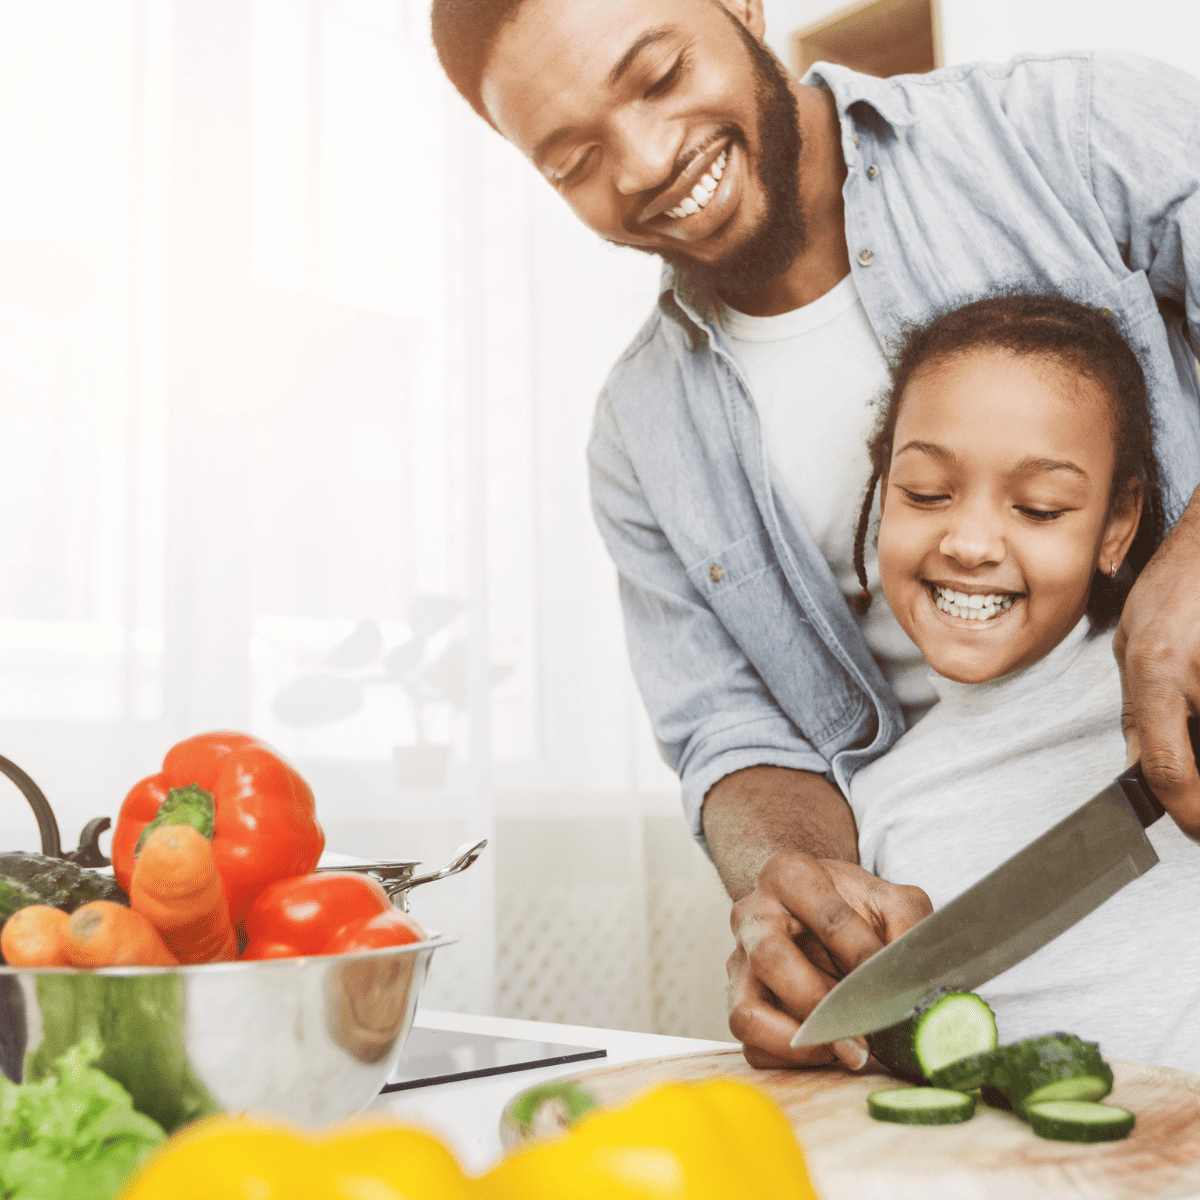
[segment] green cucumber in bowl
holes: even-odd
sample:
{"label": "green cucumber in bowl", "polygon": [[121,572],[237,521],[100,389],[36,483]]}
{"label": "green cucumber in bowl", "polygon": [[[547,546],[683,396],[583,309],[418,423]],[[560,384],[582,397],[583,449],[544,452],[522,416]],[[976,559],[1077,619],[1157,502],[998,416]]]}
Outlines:
{"label": "green cucumber in bowl", "polygon": [[1025,1117],[1030,1107],[1052,1101],[1095,1102],[1108,1095],[1113,1085],[1113,1072],[1100,1056],[1098,1045],[1066,1033],[1057,1033],[1023,1040],[1000,1048],[988,1073],[986,1083],[1004,1095],[1017,1115]]}
{"label": "green cucumber in bowl", "polygon": [[868,1035],[867,1042],[872,1054],[889,1072],[912,1083],[935,1083],[933,1076],[960,1061],[996,1051],[998,1040],[994,1015],[985,1001],[972,993],[939,989],[926,997],[909,1017],[895,1025]]}
{"label": "green cucumber in bowl", "polygon": [[0,853],[0,923],[18,909],[31,904],[44,904],[70,912],[90,901],[101,899],[128,904],[128,899],[112,875],[104,875],[66,860],[25,852]]}
{"label": "green cucumber in bowl", "polygon": [[47,905],[71,913],[84,904],[96,900],[107,900],[126,905],[130,902],[114,878],[63,859],[19,851],[0,853],[0,926],[19,909],[33,905]]}
{"label": "green cucumber in bowl", "polygon": [[868,1095],[868,1110],[873,1119],[896,1124],[934,1126],[962,1123],[974,1115],[975,1108],[974,1095],[954,1090],[919,1086],[882,1089]]}
{"label": "green cucumber in bowl", "polygon": [[1026,1115],[1031,1128],[1037,1134],[1046,1139],[1078,1143],[1090,1143],[1119,1140],[1128,1136],[1135,1124],[1134,1114],[1122,1107],[1091,1101],[1067,1100],[1056,1100],[1028,1106]]}

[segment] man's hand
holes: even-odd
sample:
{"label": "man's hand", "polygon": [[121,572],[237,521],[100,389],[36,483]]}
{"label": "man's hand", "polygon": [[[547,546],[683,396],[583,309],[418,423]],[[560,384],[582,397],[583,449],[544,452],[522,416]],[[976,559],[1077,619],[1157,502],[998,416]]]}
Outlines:
{"label": "man's hand", "polygon": [[1189,713],[1200,713],[1200,491],[1140,575],[1125,604],[1113,644],[1122,677],[1124,697],[1124,726],[1131,763],[1139,760],[1151,789],[1185,834],[1200,842],[1200,779],[1185,727]]}
{"label": "man's hand", "polygon": [[738,945],[728,961],[730,1029],[743,1044],[745,1059],[754,1067],[812,1066],[840,1059],[853,1070],[864,1066],[868,1056],[863,1039],[848,1039],[831,1047],[792,1048],[789,1043],[803,1020],[838,979],[932,911],[932,904],[920,888],[889,884],[855,865],[838,859],[820,859],[799,851],[778,851],[761,868],[756,889],[735,903],[730,922]]}

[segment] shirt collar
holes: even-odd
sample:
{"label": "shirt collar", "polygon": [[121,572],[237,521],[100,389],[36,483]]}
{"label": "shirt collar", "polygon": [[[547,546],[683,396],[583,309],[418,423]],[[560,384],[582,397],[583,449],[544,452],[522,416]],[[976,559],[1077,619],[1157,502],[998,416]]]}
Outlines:
{"label": "shirt collar", "polygon": [[[917,120],[904,93],[888,80],[860,73],[836,64],[819,62],[811,67],[800,82],[805,85],[826,88],[833,93],[843,126],[853,128],[854,120],[849,111],[855,104],[865,103],[875,110],[883,120],[894,126],[908,126]],[[708,332],[717,312],[711,300],[689,277],[685,268],[677,268],[664,262],[660,277],[659,306],[666,315],[685,326],[690,334],[698,327]]]}
{"label": "shirt collar", "polygon": [[833,92],[840,117],[845,122],[852,106],[860,102],[870,105],[885,121],[894,126],[912,125],[917,119],[903,90],[888,80],[860,73],[840,65],[819,61],[812,66],[802,79],[801,84],[826,88]]}

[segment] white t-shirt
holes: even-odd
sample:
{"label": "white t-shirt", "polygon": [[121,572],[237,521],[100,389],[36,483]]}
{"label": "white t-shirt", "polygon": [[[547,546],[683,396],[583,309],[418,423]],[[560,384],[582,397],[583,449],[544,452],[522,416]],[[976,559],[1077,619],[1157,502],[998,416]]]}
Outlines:
{"label": "white t-shirt", "polygon": [[[889,881],[920,886],[938,909],[1108,785],[1125,768],[1126,752],[1120,729],[1121,689],[1110,633],[1087,639],[1087,617],[1041,661],[1003,678],[978,685],[959,684],[929,672],[941,700],[885,754],[860,770],[851,781],[850,802],[858,825],[861,866]],[[1200,938],[1196,934],[1196,915],[1200,910],[1200,847],[1188,840],[1169,817],[1162,817],[1146,832],[1161,862],[1029,958],[976,990],[994,1009],[1002,1043],[1061,1030],[1098,1042],[1105,1055],[1200,1072]]]}
{"label": "white t-shirt", "polygon": [[[809,305],[770,318],[751,317],[722,305],[721,316],[747,378],[763,430],[764,443],[775,472],[795,502],[816,545],[827,560],[844,595],[851,601],[862,590],[853,567],[853,544],[861,502],[871,473],[867,442],[877,414],[873,403],[888,387],[887,364],[850,274],[838,284]],[[864,560],[873,603],[865,617],[858,617],[866,642],[911,722],[935,700],[924,658],[892,615],[880,588],[876,554],[869,536]]]}

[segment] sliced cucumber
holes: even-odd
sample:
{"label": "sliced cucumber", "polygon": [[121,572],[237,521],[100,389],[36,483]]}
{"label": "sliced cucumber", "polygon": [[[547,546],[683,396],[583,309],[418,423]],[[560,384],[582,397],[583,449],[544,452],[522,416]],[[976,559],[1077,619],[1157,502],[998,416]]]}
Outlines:
{"label": "sliced cucumber", "polygon": [[1055,1100],[1041,1103],[1028,1105],[1026,1114],[1033,1132],[1044,1138],[1068,1142],[1085,1143],[1119,1140],[1128,1136],[1135,1124],[1134,1114],[1120,1107],[1094,1102],[1074,1100]]}
{"label": "sliced cucumber", "polygon": [[905,1021],[867,1036],[868,1045],[876,1058],[892,1073],[913,1083],[933,1082],[933,1073],[961,1060],[995,1050],[998,1041],[994,1016],[987,1003],[973,993],[939,990],[930,994]]}
{"label": "sliced cucumber", "polygon": [[1109,1093],[1113,1083],[1112,1071],[1100,1056],[1097,1044],[1084,1041],[1070,1034],[1056,1033],[1011,1044],[999,1050],[986,1078],[987,1084],[1003,1093],[1019,1116],[1024,1116],[1029,1106],[1052,1101],[1097,1101]]}
{"label": "sliced cucumber", "polygon": [[984,1082],[995,1060],[995,1050],[969,1056],[932,1071],[928,1079],[931,1086],[969,1092],[978,1089]]}
{"label": "sliced cucumber", "polygon": [[973,1116],[975,1109],[974,1095],[953,1090],[928,1087],[900,1087],[880,1090],[868,1095],[868,1109],[871,1116],[877,1120],[904,1125],[944,1125],[960,1123]]}
{"label": "sliced cucumber", "polygon": [[984,1103],[991,1107],[1006,1111],[1012,1111],[1012,1105],[1001,1090],[985,1082],[980,1089],[980,1097]]}

